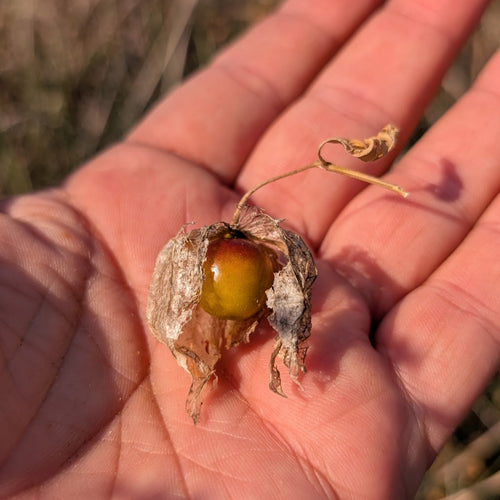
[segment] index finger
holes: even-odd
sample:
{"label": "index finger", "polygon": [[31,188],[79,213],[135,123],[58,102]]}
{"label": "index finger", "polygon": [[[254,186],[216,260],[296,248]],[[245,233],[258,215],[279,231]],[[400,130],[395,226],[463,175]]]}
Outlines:
{"label": "index finger", "polygon": [[327,0],[289,0],[274,14],[255,27],[217,58],[213,63],[175,91],[130,134],[129,140],[173,153],[211,170],[231,184],[259,137],[282,110],[304,90],[326,62],[359,25],[383,1],[379,0],[338,0],[334,2]]}

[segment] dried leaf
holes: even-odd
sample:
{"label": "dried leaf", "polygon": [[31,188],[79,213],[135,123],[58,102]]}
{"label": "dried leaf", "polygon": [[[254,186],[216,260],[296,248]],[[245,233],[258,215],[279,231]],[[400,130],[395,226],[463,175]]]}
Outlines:
{"label": "dried leaf", "polygon": [[348,153],[355,157],[367,162],[377,160],[383,157],[391,151],[395,145],[397,140],[399,129],[393,125],[389,124],[384,127],[377,135],[363,140],[353,139],[348,139],[340,137],[336,137],[326,140],[320,145],[319,152],[320,159],[325,163],[321,155],[321,150],[326,144],[337,143],[342,145]]}

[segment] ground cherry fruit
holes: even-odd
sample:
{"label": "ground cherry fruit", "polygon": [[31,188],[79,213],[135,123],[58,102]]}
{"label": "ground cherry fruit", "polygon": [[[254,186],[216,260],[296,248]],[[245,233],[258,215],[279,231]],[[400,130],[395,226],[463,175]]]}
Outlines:
{"label": "ground cherry fruit", "polygon": [[206,259],[203,266],[204,278],[201,293],[200,305],[209,314],[220,319],[242,320],[252,317],[264,307],[266,300],[266,290],[272,286],[274,275],[274,266],[268,250],[263,246],[242,237],[235,237],[231,235],[226,235],[210,242],[207,249]]}
{"label": "ground cherry fruit", "polygon": [[155,337],[170,349],[178,364],[191,374],[191,384],[186,401],[186,409],[194,423],[198,423],[205,386],[216,377],[216,365],[223,355],[224,345],[229,348],[248,341],[257,324],[266,316],[270,327],[277,333],[269,364],[269,388],[274,392],[284,396],[276,361],[281,358],[292,379],[299,385],[298,375],[305,371],[306,341],[311,333],[311,291],[317,272],[313,257],[301,237],[297,234],[280,226],[280,221],[269,216],[262,210],[247,203],[256,191],[278,180],[316,168],[378,185],[406,197],[408,193],[400,187],[356,170],[352,170],[332,163],[325,158],[322,152],[325,146],[339,143],[349,155],[365,161],[378,160],[391,151],[396,143],[398,128],[389,124],[375,136],[362,140],[333,137],[322,142],[318,149],[316,160],[306,165],[263,181],[245,193],[237,204],[231,223],[221,221],[186,232],[186,225],[163,247],[157,258],[149,290],[147,309],[147,321]]}

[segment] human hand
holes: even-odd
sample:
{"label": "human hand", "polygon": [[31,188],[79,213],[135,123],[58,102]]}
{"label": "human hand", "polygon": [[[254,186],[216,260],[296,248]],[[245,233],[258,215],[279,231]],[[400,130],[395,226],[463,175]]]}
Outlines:
{"label": "human hand", "polygon": [[[294,388],[282,373],[287,400],[272,394],[267,387],[267,371],[273,338],[264,328],[252,335],[251,343],[228,352],[220,364],[218,387],[207,396],[199,425],[194,426],[183,408],[190,377],[179,368],[168,349],[153,338],[145,323],[145,301],[156,254],[186,221],[202,225],[230,218],[240,193],[272,175],[309,163],[322,140],[333,135],[363,138],[389,122],[400,125],[402,142],[407,138],[459,46],[479,17],[486,1],[390,2],[375,13],[380,1],[345,2],[294,0],[217,58],[211,65],[172,94],[122,142],[86,165],[60,188],[3,202],[1,224],[2,321],[1,354],[0,496],[52,498],[85,497],[328,498],[411,498],[433,456],[498,367],[499,294],[498,231],[499,218],[499,55],[491,61],[473,88],[386,176],[412,193],[407,199],[317,170],[273,184],[256,193],[252,201],[302,235],[315,253],[320,274],[313,290],[313,327],[302,391]],[[342,164],[381,175],[389,166],[389,160],[366,166],[346,157]]]}

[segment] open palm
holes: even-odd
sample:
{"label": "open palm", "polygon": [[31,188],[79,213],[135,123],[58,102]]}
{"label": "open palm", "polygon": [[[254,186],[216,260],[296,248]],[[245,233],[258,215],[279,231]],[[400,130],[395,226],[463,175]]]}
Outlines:
{"label": "open palm", "polygon": [[[313,291],[313,327],[302,390],[293,386],[282,370],[286,400],[268,391],[267,374],[274,335],[264,326],[253,335],[251,343],[227,352],[218,369],[219,383],[207,396],[199,424],[195,427],[183,408],[190,378],[175,362],[169,350],[153,338],[144,322],[147,290],[157,252],[188,220],[203,225],[230,218],[240,193],[271,176],[313,161],[318,144],[332,134],[360,138],[373,135],[387,122],[398,124],[405,141],[458,48],[478,19],[486,2],[392,0],[375,12],[381,1],[325,1],[291,0],[164,101],[128,138],[79,170],[60,188],[3,202],[0,224],[1,244],[0,496],[54,498],[411,498],[432,458],[498,366],[499,301],[500,137],[500,56],[492,60],[470,92],[391,170],[388,178],[412,193],[409,199],[317,170],[263,188],[252,201],[302,235],[315,254],[320,274]],[[388,167],[389,160],[361,166],[338,151],[338,163],[381,175]]]}

